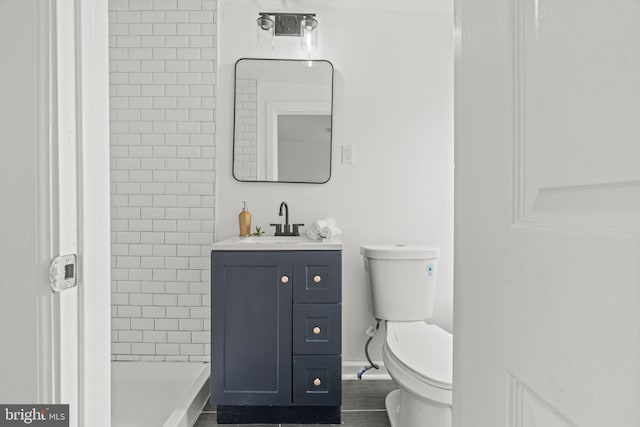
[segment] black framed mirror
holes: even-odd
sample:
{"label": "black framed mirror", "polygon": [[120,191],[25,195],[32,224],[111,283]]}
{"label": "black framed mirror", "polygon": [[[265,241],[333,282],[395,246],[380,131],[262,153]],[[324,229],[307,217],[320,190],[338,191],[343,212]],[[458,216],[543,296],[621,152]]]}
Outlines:
{"label": "black framed mirror", "polygon": [[235,63],[233,175],[236,180],[246,182],[326,183],[331,177],[333,65],[327,60],[303,60],[242,58]]}

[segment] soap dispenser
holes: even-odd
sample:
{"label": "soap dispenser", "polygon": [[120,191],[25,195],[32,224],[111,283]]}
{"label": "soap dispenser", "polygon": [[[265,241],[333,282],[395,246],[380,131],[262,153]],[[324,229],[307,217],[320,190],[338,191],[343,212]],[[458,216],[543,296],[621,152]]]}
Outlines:
{"label": "soap dispenser", "polygon": [[239,215],[239,233],[240,237],[249,237],[251,233],[251,215],[248,211],[246,205],[246,201],[243,201],[243,207],[242,211]]}

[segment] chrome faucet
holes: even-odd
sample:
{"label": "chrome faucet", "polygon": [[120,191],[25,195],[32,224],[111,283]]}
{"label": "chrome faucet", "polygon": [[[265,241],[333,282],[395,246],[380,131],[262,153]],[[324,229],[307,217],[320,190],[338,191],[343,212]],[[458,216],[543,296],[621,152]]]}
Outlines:
{"label": "chrome faucet", "polygon": [[304,226],[304,224],[289,224],[289,209],[287,203],[283,201],[280,205],[279,210],[279,216],[283,216],[283,207],[285,212],[285,224],[269,224],[277,229],[275,231],[275,236],[300,236],[298,229],[300,226]]}

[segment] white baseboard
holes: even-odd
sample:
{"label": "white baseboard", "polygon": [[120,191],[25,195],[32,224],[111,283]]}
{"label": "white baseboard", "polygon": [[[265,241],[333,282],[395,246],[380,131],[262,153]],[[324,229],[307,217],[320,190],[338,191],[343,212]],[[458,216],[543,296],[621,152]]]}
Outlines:
{"label": "white baseboard", "polygon": [[[358,380],[357,375],[364,367],[370,365],[365,361],[343,361],[342,366],[342,380]],[[371,380],[392,380],[382,362],[378,362],[374,362],[379,365],[379,369],[370,369],[363,374],[362,379]]]}

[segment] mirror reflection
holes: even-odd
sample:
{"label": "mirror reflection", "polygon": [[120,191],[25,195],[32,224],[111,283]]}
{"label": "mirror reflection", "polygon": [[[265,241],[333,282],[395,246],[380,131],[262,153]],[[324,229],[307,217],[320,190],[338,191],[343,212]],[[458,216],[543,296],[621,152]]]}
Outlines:
{"label": "mirror reflection", "polygon": [[233,174],[238,181],[255,181],[323,183],[329,181],[331,170],[332,101],[333,67],[330,62],[321,60],[245,59],[236,62],[235,79],[235,96]]}

